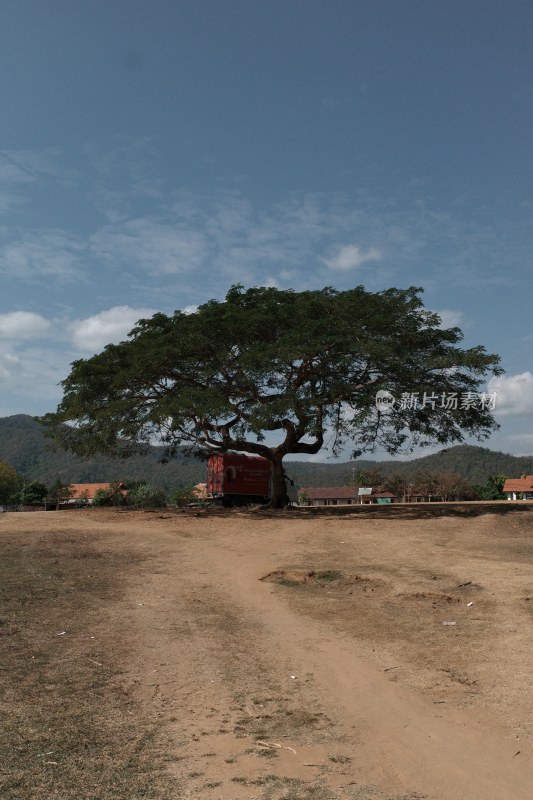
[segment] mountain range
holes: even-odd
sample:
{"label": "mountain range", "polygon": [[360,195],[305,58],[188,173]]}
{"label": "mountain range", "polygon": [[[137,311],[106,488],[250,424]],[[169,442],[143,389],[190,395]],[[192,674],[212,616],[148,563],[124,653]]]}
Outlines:
{"label": "mountain range", "polygon": [[[39,480],[49,485],[59,478],[64,483],[123,481],[145,481],[168,492],[205,481],[206,466],[204,461],[180,455],[165,464],[161,463],[163,448],[153,447],[149,453],[124,460],[98,456],[82,459],[54,445],[46,438],[39,422],[26,414],[0,418],[0,460],[6,461],[28,480]],[[518,457],[477,446],[461,445],[443,449],[437,453],[408,461],[385,461],[363,460],[327,463],[286,461],[286,471],[298,487],[346,485],[352,481],[355,473],[371,468],[380,467],[384,476],[399,474],[408,482],[419,472],[430,473],[448,471],[455,472],[475,484],[483,484],[489,476],[503,474],[507,477],[519,477],[524,474],[533,474],[533,456]]]}

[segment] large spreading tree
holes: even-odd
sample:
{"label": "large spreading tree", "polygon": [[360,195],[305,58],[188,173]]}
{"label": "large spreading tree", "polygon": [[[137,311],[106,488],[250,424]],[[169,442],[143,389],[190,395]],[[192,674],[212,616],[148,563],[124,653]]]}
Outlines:
{"label": "large spreading tree", "polygon": [[[165,445],[169,456],[182,446],[195,453],[236,451],[265,457],[272,465],[273,488],[272,505],[280,508],[288,502],[283,460],[288,454],[315,455],[326,443],[336,456],[349,445],[356,455],[377,445],[392,454],[418,444],[461,442],[467,434],[483,439],[497,426],[491,414],[491,399],[480,391],[487,377],[499,373],[498,358],[481,347],[461,349],[462,332],[456,327],[444,329],[438,316],[424,308],[417,288],[368,292],[362,287],[340,292],[331,288],[300,292],[261,287],[247,289],[235,285],[223,301],[210,300],[191,315],[177,310],[171,317],[161,313],[139,322],[123,343],[107,346],[100,354],[74,362],[69,376],[62,382],[64,397],[56,412],[42,418],[62,445],[83,456],[99,452],[125,456],[157,441]],[[385,403],[376,405],[376,391],[385,392]]]}

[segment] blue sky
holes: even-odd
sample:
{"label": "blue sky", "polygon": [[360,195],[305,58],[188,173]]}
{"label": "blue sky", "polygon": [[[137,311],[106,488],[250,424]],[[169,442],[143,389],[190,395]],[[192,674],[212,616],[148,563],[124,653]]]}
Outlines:
{"label": "blue sky", "polygon": [[69,364],[123,338],[138,318],[223,297],[232,283],[300,289],[364,285],[371,290],[416,284],[425,288],[425,305],[464,330],[466,345],[482,344],[501,355],[506,375],[488,388],[498,392],[496,415],[503,426],[487,446],[518,454],[533,453],[532,265],[533,241],[533,5],[527,0],[191,0],[115,1],[11,0],[2,6],[0,51],[0,415],[53,411],[61,396],[57,383],[68,374]]}

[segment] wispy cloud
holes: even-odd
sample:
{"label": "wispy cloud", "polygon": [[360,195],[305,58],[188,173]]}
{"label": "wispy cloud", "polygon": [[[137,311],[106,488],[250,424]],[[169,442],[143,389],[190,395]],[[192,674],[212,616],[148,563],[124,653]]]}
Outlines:
{"label": "wispy cloud", "polygon": [[98,259],[114,266],[140,270],[149,275],[173,275],[197,269],[204,265],[209,251],[208,241],[202,231],[180,228],[162,220],[147,218],[142,218],[106,226],[92,236],[90,240],[91,253]]}
{"label": "wispy cloud", "polygon": [[[502,280],[501,263],[526,263],[513,238],[514,227],[503,223],[499,230],[463,219],[457,212],[438,210],[414,188],[409,196],[380,198],[356,193],[352,197],[321,193],[295,193],[270,204],[256,204],[240,190],[220,189],[205,193],[176,189],[163,173],[154,142],[148,138],[120,144],[108,152],[86,151],[83,200],[92,205],[82,233],[45,227],[22,231],[13,224],[0,227],[0,271],[9,281],[47,279],[49,287],[76,281],[94,282],[106,272],[119,276],[128,285],[125,301],[132,303],[164,304],[171,290],[176,292],[176,276],[184,277],[178,288],[189,304],[222,294],[231,283],[274,285],[284,288],[309,289],[333,283],[340,289],[353,285],[354,275],[371,290],[414,284],[437,290],[475,284],[482,272],[484,283]],[[59,150],[12,150],[0,155],[0,205],[12,210],[46,180],[60,182],[81,181],[81,177],[67,166]],[[456,312],[444,308],[442,314],[446,325]],[[531,242],[531,235],[516,240]]]}
{"label": "wispy cloud", "polygon": [[31,191],[40,181],[52,179],[58,182],[64,187],[71,187],[77,175],[76,171],[64,164],[62,152],[57,148],[44,148],[40,150],[20,150],[8,149],[0,151],[0,213],[4,214],[28,202],[31,198]]}
{"label": "wispy cloud", "polygon": [[27,230],[18,238],[7,243],[0,247],[0,273],[12,279],[34,280],[45,278],[51,278],[60,283],[70,282],[82,279],[84,258],[87,247],[80,238],[61,230]]}
{"label": "wispy cloud", "polygon": [[29,184],[33,183],[36,179],[11,161],[4,153],[0,153],[0,213],[4,214],[14,208],[26,202],[26,197],[25,190]]}
{"label": "wispy cloud", "polygon": [[18,170],[34,180],[44,177],[52,177],[71,187],[73,180],[79,176],[78,171],[65,164],[64,155],[61,149],[56,147],[46,147],[48,148],[19,150],[13,149],[2,150],[1,156]]}
{"label": "wispy cloud", "polygon": [[15,354],[4,348],[0,348],[0,376],[4,382],[12,378],[20,369],[21,362],[19,357]]}

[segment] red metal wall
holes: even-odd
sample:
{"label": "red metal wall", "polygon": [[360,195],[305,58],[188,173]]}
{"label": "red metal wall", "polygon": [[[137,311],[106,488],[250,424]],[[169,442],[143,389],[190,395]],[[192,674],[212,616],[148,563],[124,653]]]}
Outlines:
{"label": "red metal wall", "polygon": [[214,454],[208,457],[207,484],[206,490],[208,495],[247,495],[270,496],[270,463],[264,458],[230,454]]}

